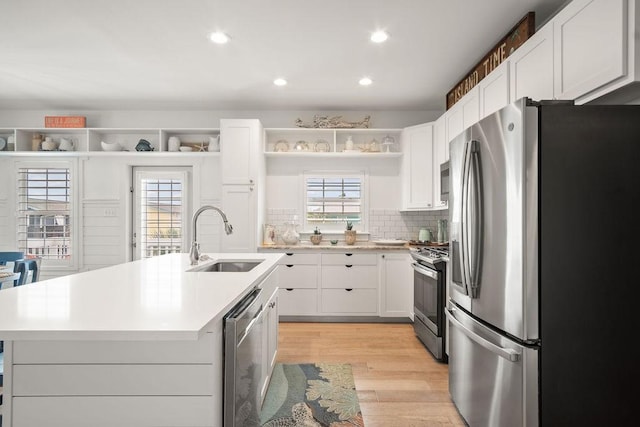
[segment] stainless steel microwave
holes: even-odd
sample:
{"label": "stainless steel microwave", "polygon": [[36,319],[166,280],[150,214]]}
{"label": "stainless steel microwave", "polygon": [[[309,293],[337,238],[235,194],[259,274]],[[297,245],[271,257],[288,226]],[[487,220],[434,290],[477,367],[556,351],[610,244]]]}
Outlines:
{"label": "stainless steel microwave", "polygon": [[444,201],[448,201],[449,197],[450,179],[450,165],[448,160],[440,165],[440,200]]}

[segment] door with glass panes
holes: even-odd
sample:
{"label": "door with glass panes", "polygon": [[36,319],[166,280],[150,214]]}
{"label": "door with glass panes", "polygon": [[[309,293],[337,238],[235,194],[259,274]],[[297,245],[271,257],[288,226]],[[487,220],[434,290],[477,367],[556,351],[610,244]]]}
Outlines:
{"label": "door with glass panes", "polygon": [[134,167],[132,181],[132,215],[132,259],[136,260],[169,253],[188,252],[188,220],[190,193],[190,167]]}

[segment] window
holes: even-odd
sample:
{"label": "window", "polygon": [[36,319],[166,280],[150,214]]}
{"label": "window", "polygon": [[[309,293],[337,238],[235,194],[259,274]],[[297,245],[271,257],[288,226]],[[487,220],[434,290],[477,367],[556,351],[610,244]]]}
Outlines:
{"label": "window", "polygon": [[188,209],[187,202],[188,172],[179,168],[136,168],[134,170],[135,177],[134,190],[135,202],[134,259],[146,258],[163,254],[185,252],[185,238],[187,227],[187,215]]}
{"label": "window", "polygon": [[17,195],[18,199],[17,238],[19,250],[29,254],[38,256],[52,264],[71,265],[71,259],[73,254],[72,223],[72,192],[71,169],[67,167],[27,167],[18,169],[18,188]]}
{"label": "window", "polygon": [[362,230],[364,226],[364,177],[360,175],[349,175],[345,174],[335,175],[314,175],[305,175],[305,229],[312,229],[316,227],[328,230],[343,230],[347,221],[352,222],[355,228]]}

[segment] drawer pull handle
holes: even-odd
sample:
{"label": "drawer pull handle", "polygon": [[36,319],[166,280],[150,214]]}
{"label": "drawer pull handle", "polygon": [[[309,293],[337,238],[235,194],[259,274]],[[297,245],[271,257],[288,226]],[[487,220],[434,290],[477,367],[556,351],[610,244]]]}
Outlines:
{"label": "drawer pull handle", "polygon": [[286,267],[290,268],[294,266],[290,264],[288,264],[287,263]]}
{"label": "drawer pull handle", "polygon": [[345,265],[345,267],[350,268],[354,265]]}
{"label": "drawer pull handle", "polygon": [[347,288],[345,290],[348,292],[350,292],[354,289],[352,288]]}
{"label": "drawer pull handle", "polygon": [[292,256],[295,254],[291,253],[284,253],[288,256]]}
{"label": "drawer pull handle", "polygon": [[284,290],[289,291],[293,291],[293,288],[287,288]]}
{"label": "drawer pull handle", "polygon": [[347,253],[344,255],[348,256],[352,256],[354,254],[350,253]]}

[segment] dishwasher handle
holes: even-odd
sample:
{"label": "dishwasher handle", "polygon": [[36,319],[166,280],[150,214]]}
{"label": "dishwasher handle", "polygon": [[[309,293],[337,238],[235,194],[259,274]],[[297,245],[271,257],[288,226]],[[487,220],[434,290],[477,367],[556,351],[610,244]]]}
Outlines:
{"label": "dishwasher handle", "polygon": [[240,332],[240,337],[237,341],[237,348],[241,345],[244,340],[250,333],[255,324],[262,321],[263,305],[261,304],[259,309],[252,319],[243,331]]}
{"label": "dishwasher handle", "polygon": [[451,321],[453,325],[457,327],[469,338],[491,352],[512,362],[518,362],[520,359],[521,353],[511,349],[501,347],[492,343],[489,341],[479,336],[464,326],[460,321],[455,318],[455,309],[449,308],[445,310],[446,317]]}

